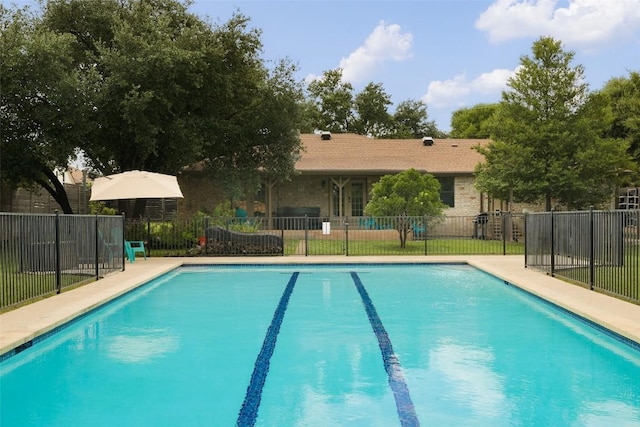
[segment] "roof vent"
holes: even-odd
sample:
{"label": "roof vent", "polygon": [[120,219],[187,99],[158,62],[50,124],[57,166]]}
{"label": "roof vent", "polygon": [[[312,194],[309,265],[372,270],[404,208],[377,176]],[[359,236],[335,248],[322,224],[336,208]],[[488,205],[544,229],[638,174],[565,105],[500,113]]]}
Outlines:
{"label": "roof vent", "polygon": [[434,142],[432,137],[423,137],[422,140],[423,145],[426,146],[432,146]]}
{"label": "roof vent", "polygon": [[323,140],[330,140],[331,138],[331,132],[327,131],[322,131],[320,135],[322,141]]}

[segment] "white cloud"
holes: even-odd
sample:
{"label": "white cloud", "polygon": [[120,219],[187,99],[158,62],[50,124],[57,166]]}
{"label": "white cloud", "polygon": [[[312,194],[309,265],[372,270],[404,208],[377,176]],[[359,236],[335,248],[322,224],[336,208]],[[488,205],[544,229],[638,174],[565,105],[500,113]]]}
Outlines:
{"label": "white cloud", "polygon": [[432,81],[429,85],[426,93],[422,99],[428,107],[439,108],[462,106],[467,104],[468,99],[477,94],[486,95],[496,94],[496,98],[506,87],[507,80],[518,70],[496,69],[490,72],[484,73],[472,80],[468,80],[466,75],[462,74],[445,81]]}
{"label": "white cloud", "polygon": [[411,50],[413,39],[412,33],[406,32],[403,33],[401,27],[395,24],[386,25],[382,20],[368,37],[365,42],[346,58],[342,58],[339,65],[343,70],[343,80],[353,83],[364,81],[375,71],[376,67],[386,61],[402,61],[411,57]]}
{"label": "white cloud", "polygon": [[445,81],[433,81],[429,84],[426,95],[422,98],[428,107],[433,107],[440,108],[454,105],[458,105],[461,99],[470,93],[470,86],[466,79],[465,75],[460,75]]}
{"label": "white cloud", "polygon": [[310,73],[312,74],[308,74],[304,79],[305,83],[308,84],[316,80],[319,80],[323,77],[320,75],[316,75],[318,74]]}
{"label": "white cloud", "polygon": [[496,42],[525,37],[551,36],[571,45],[582,45],[601,44],[616,38],[640,33],[640,0],[617,0],[613,1],[595,0],[568,0],[568,6],[558,6],[559,0],[496,0],[478,19],[475,25],[477,29],[487,32],[490,40]]}

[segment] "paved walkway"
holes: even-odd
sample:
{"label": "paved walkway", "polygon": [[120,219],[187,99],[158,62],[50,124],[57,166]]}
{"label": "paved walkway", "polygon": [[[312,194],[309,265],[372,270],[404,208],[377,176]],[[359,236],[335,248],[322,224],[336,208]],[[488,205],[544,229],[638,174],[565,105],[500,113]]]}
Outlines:
{"label": "paved walkway", "polygon": [[356,257],[334,256],[286,256],[288,257],[230,258],[151,258],[126,264],[125,271],[116,273],[95,282],[28,305],[0,315],[0,355],[5,353],[124,293],[183,264],[196,263],[226,264],[253,263],[276,264],[307,263],[344,263],[431,262],[464,261],[597,323],[633,341],[640,343],[640,306],[566,283],[537,271],[524,268],[523,256],[434,256],[400,257],[370,256]]}

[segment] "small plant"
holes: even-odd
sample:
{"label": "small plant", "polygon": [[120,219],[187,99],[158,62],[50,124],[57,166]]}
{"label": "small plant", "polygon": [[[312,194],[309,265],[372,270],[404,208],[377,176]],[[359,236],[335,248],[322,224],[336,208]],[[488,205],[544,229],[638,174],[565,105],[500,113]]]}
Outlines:
{"label": "small plant", "polygon": [[117,210],[114,208],[107,207],[105,202],[97,201],[89,202],[90,213],[94,215],[116,215]]}

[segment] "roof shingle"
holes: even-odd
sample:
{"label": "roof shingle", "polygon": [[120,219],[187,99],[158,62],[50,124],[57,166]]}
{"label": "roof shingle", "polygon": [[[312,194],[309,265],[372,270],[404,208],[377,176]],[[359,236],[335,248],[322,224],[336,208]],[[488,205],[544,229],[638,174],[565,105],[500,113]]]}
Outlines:
{"label": "roof shingle", "polygon": [[330,140],[321,140],[320,134],[301,134],[300,137],[304,150],[300,153],[301,157],[296,164],[296,170],[302,173],[345,173],[380,174],[395,173],[412,168],[433,174],[449,174],[456,175],[473,173],[475,166],[485,158],[472,147],[479,145],[485,145],[490,141],[485,139],[434,139],[433,145],[425,147],[421,139],[374,139],[354,134],[332,134]]}

